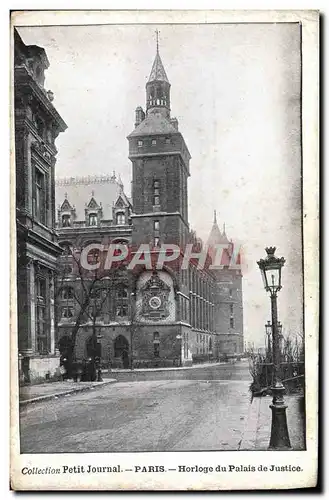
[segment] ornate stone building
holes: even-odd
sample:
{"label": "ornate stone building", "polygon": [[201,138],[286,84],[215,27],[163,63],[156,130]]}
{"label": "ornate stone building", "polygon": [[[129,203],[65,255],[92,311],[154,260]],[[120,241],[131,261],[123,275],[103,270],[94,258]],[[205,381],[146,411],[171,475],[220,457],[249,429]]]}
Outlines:
{"label": "ornate stone building", "polygon": [[21,379],[30,380],[51,376],[58,370],[59,358],[56,349],[56,328],[54,314],[54,273],[61,250],[57,243],[55,228],[55,188],[54,184],[56,153],[55,140],[59,133],[64,131],[67,127],[53,105],[53,93],[44,87],[44,72],[50,66],[44,49],[34,45],[26,46],[15,29],[14,34],[14,88],[15,124],[16,186],[17,269],[18,341]]}
{"label": "ornate stone building", "polygon": [[[132,259],[140,245],[147,245],[151,260],[158,255],[163,244],[176,244],[181,250],[179,258],[158,270],[155,264],[151,268],[139,265],[133,272],[124,268],[97,281],[98,295],[94,293],[85,301],[85,291],[81,290],[93,282],[74,273],[75,259],[69,251],[59,259],[66,270],[59,283],[58,306],[58,325],[62,334],[76,331],[76,356],[80,359],[87,357],[92,336],[96,335],[101,346],[102,360],[114,366],[128,365],[132,362],[134,366],[171,366],[218,358],[221,353],[242,353],[243,346],[241,271],[228,270],[227,262],[223,270],[211,271],[208,264],[199,270],[196,259],[192,259],[187,269],[180,268],[186,244],[193,244],[193,251],[201,251],[201,244],[190,230],[188,216],[188,197],[187,180],[190,175],[189,162],[191,157],[177,120],[171,117],[170,100],[170,85],[157,48],[155,59],[146,88],[146,111],[139,107],[135,111],[135,128],[128,136],[130,160],[132,164],[132,200],[125,194],[122,183],[115,176],[57,179],[56,194],[59,239],[63,248],[82,248],[91,243],[107,245],[119,242],[129,247]],[[210,246],[225,241],[232,246],[215,222],[210,238]],[[77,317],[80,325],[77,331]]]}

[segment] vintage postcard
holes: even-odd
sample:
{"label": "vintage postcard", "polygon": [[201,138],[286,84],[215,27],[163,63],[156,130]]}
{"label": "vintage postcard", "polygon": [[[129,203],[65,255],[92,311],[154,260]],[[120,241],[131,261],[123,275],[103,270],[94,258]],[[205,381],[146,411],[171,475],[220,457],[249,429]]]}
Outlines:
{"label": "vintage postcard", "polygon": [[11,487],[15,490],[244,490],[311,488],[317,485],[318,335],[318,98],[319,13],[314,11],[23,11],[11,13],[11,123],[12,127],[11,188],[11,277]]}

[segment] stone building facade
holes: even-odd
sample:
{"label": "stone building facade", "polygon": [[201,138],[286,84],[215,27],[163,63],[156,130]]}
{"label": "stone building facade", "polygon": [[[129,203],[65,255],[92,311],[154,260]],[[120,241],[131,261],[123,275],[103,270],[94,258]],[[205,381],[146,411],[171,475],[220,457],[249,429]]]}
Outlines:
{"label": "stone building facade", "polygon": [[[114,366],[163,366],[186,365],[219,357],[221,353],[243,353],[243,337],[241,272],[229,270],[228,265],[214,273],[206,264],[201,270],[193,257],[185,270],[181,266],[186,245],[190,245],[193,252],[201,251],[202,244],[190,229],[188,215],[188,185],[190,154],[176,118],[171,118],[170,99],[170,84],[157,49],[149,80],[146,85],[146,110],[139,106],[135,112],[135,128],[128,136],[129,156],[132,166],[132,186],[131,199],[126,195],[121,181],[114,174],[109,176],[59,179],[56,183],[57,220],[59,240],[65,254],[60,257],[61,269],[65,271],[58,280],[58,324],[61,335],[74,335],[76,357],[80,359],[88,357],[88,348],[94,335],[100,345],[103,364]],[[101,244],[106,246],[117,243],[128,246],[131,260],[142,244],[152,263],[151,267],[140,264],[130,271],[129,264],[105,274],[95,283],[96,276],[76,275],[77,259],[72,250],[80,252],[89,244]],[[158,269],[155,263],[163,246],[173,244],[181,250],[177,259]],[[215,222],[210,238],[211,246],[224,241],[232,245]],[[88,286],[93,289],[85,301]]]}
{"label": "stone building facade", "polygon": [[58,258],[61,253],[55,230],[55,173],[56,151],[55,140],[59,133],[64,131],[67,127],[53,105],[53,93],[44,88],[45,77],[44,72],[50,66],[44,49],[34,45],[26,46],[15,29],[14,34],[14,94],[15,128],[16,191],[17,277],[18,339],[20,378],[27,381],[53,376],[58,368],[59,362],[54,311],[54,301],[55,273]]}

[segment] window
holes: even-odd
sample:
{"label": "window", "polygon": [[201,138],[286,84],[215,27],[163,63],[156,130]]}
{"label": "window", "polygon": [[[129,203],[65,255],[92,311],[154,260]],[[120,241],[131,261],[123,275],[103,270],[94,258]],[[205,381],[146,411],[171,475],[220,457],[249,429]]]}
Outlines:
{"label": "window", "polygon": [[154,229],[155,231],[159,231],[160,227],[160,224],[158,220],[156,221],[154,221]]}
{"label": "window", "polygon": [[233,315],[233,304],[230,304],[230,314]]}
{"label": "window", "polygon": [[64,287],[61,292],[61,298],[65,300],[72,299],[74,298],[74,292],[72,287]]}
{"label": "window", "polygon": [[158,237],[154,237],[154,246],[157,247],[158,247],[160,242],[160,238]]}
{"label": "window", "polygon": [[124,225],[126,221],[125,216],[126,215],[122,212],[120,212],[116,214],[116,224],[119,225]]}
{"label": "window", "polygon": [[117,297],[120,298],[127,298],[128,296],[128,292],[126,287],[120,287],[117,291]]}
{"label": "window", "polygon": [[68,275],[72,273],[73,269],[74,268],[70,265],[64,265],[61,270],[62,270],[62,271],[64,275]]}
{"label": "window", "polygon": [[234,328],[234,319],[232,316],[230,319],[230,328]]}
{"label": "window", "polygon": [[44,139],[45,131],[45,125],[43,121],[43,120],[38,117],[35,120],[35,124],[37,129],[38,135],[43,139]]}
{"label": "window", "polygon": [[71,225],[71,216],[67,214],[66,214],[62,216],[62,227],[70,227]]}
{"label": "window", "polygon": [[89,225],[92,226],[96,226],[97,224],[97,215],[95,214],[89,214]]}
{"label": "window", "polygon": [[153,139],[152,142],[152,146],[156,145],[157,142],[156,139]]}
{"label": "window", "polygon": [[160,337],[159,332],[154,332],[153,337],[154,353],[154,357],[160,357]]}
{"label": "window", "polygon": [[158,180],[154,180],[153,185],[153,204],[156,205],[160,205],[160,183]]}
{"label": "window", "polygon": [[160,357],[160,344],[158,343],[154,343],[154,357]]}
{"label": "window", "polygon": [[68,256],[72,254],[72,244],[68,242],[60,242],[59,245],[63,250],[62,256]]}
{"label": "window", "polygon": [[96,263],[100,262],[100,250],[97,248],[93,248],[95,249],[92,249],[88,252],[87,259],[88,264],[98,264]]}
{"label": "window", "polygon": [[143,141],[142,140],[138,140],[138,146],[139,148],[143,146]]}
{"label": "window", "polygon": [[72,318],[74,315],[74,311],[72,306],[67,306],[62,308],[62,318],[67,319]]}
{"label": "window", "polygon": [[232,293],[233,295],[233,291],[230,287],[229,292],[229,297],[232,298],[233,297]]}
{"label": "window", "polygon": [[170,144],[171,141],[170,138],[166,138],[165,141],[166,144]]}
{"label": "window", "polygon": [[117,311],[116,315],[119,317],[126,317],[128,314],[128,306],[125,304],[123,304],[117,307]]}
{"label": "window", "polygon": [[41,223],[45,223],[45,177],[43,173],[37,168],[35,171],[35,211],[34,215]]}

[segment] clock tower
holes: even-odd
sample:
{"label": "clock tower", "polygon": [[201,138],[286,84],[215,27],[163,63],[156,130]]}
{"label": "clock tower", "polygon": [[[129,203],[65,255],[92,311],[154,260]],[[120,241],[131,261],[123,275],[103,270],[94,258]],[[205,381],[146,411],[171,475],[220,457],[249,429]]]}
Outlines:
{"label": "clock tower", "polygon": [[171,117],[170,98],[170,84],[160,57],[158,43],[155,58],[146,87],[146,112],[140,107],[136,108],[135,128],[128,137],[129,145],[129,158],[132,163],[132,202],[134,209],[132,216],[132,244],[138,246],[144,243],[148,243],[152,246],[159,246],[164,243],[173,243],[183,248],[187,242],[187,237],[189,229],[188,220],[187,180],[189,176],[189,168],[190,154],[178,126],[178,120]]}

